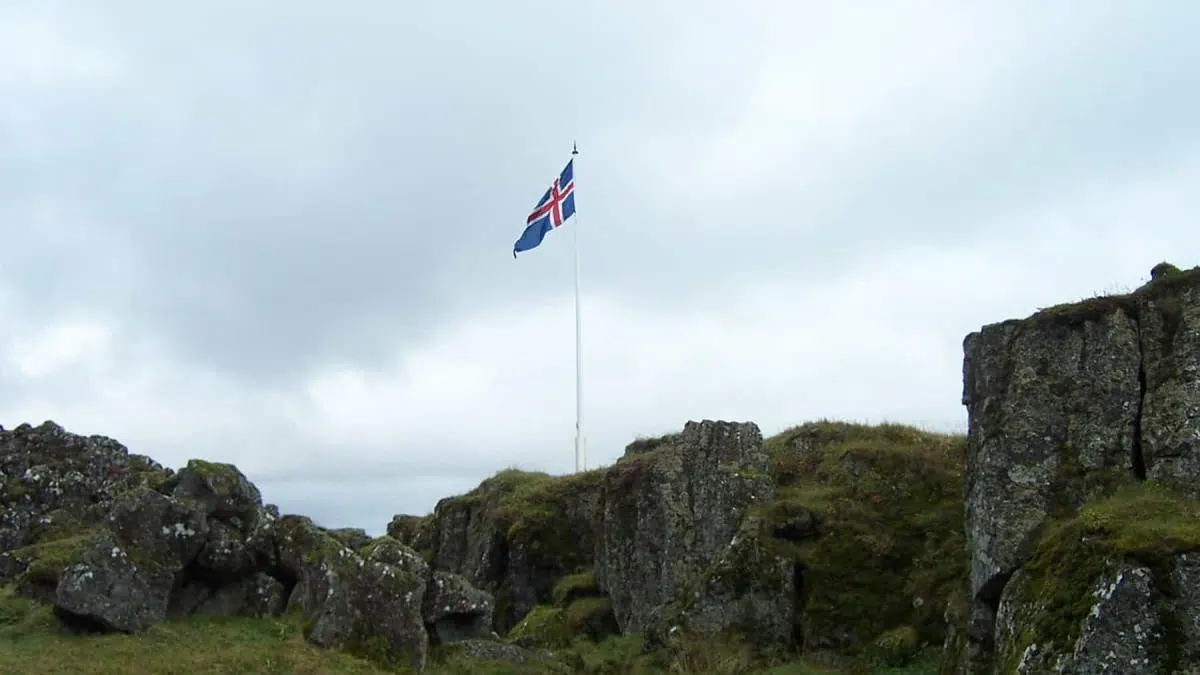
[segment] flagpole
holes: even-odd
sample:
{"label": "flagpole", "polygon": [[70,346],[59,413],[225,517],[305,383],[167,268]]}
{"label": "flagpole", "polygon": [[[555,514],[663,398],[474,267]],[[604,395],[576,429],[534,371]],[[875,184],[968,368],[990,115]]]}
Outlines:
{"label": "flagpole", "polygon": [[[577,473],[586,468],[586,458],[583,454],[582,441],[582,380],[581,335],[580,287],[579,219],[577,210],[574,217],[576,221],[573,228],[574,254],[574,285],[576,357],[576,430],[574,449],[575,449],[575,469]],[[573,144],[572,161],[578,154],[577,145]]]}

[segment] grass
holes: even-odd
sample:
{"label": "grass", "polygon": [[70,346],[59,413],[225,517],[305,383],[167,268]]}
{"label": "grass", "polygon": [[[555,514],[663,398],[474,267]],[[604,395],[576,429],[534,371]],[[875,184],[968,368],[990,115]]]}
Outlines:
{"label": "grass", "polygon": [[[0,672],[27,675],[124,675],[135,672],[145,675],[373,675],[404,673],[408,671],[386,669],[359,658],[335,651],[317,649],[304,642],[299,622],[291,619],[190,619],[162,624],[141,635],[74,636],[55,631],[49,609],[4,596],[0,606]],[[702,644],[671,659],[643,652],[640,636],[623,636],[596,644],[581,640],[555,654],[567,669],[531,662],[522,665],[474,660],[459,654],[432,653],[425,672],[429,675],[560,675],[566,671],[588,675],[735,675],[843,675],[838,671],[799,662],[765,670],[745,670],[748,661],[735,650],[719,642]],[[906,667],[876,670],[880,675],[933,675],[937,664],[929,660]]]}
{"label": "grass", "polygon": [[304,643],[299,623],[290,619],[258,619],[192,620],[162,624],[141,635],[78,636],[60,633],[48,608],[5,596],[0,602],[0,672],[30,675],[123,675],[132,672],[159,675],[232,675],[236,674],[287,675],[377,675],[387,672],[365,661],[339,652],[320,650]]}
{"label": "grass", "polygon": [[1100,319],[1116,311],[1122,311],[1132,316],[1137,316],[1139,304],[1144,301],[1159,301],[1168,300],[1182,289],[1200,284],[1200,267],[1185,270],[1181,270],[1168,263],[1159,263],[1152,271],[1152,279],[1133,291],[1124,293],[1108,293],[1094,297],[1044,308],[1024,320],[1009,320],[1016,322],[1027,321],[1036,325],[1072,326]]}

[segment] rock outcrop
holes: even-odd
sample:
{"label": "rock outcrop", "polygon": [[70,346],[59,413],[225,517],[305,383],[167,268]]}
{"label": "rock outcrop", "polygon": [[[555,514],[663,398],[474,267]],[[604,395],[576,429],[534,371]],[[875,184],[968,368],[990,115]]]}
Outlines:
{"label": "rock outcrop", "polygon": [[[1163,672],[1162,667],[1200,668],[1193,652],[1180,646],[1178,624],[1194,624],[1198,610],[1169,580],[1192,573],[1185,554],[1196,522],[1181,522],[1175,539],[1144,550],[1130,544],[1137,523],[1078,521],[1106,499],[1119,498],[1130,510],[1162,503],[1162,495],[1147,496],[1144,481],[1171,492],[1167,513],[1186,512],[1188,499],[1200,496],[1200,270],[1182,272],[1164,263],[1153,270],[1150,282],[1129,295],[1104,297],[1042,310],[1029,318],[990,325],[964,339],[964,400],[970,420],[965,489],[970,598],[964,644],[950,647],[958,672]],[[1073,590],[1054,594],[1064,606],[1040,603],[1026,590],[1057,580]],[[1072,548],[1085,547],[1105,565],[1063,567],[1063,560],[1077,559]]]}
{"label": "rock outcrop", "polygon": [[49,422],[0,432],[0,583],[14,584],[18,594],[50,604],[65,625],[80,630],[137,633],[171,618],[202,614],[262,616],[297,612],[306,622],[306,637],[316,645],[340,648],[386,662],[423,667],[428,644],[474,639],[490,634],[493,598],[452,573],[434,571],[417,552],[387,537],[372,541],[361,530],[328,531],[302,516],[280,515],[276,506],[263,504],[260,492],[235,466],[194,460],[176,473],[104,437],[80,437]]}
{"label": "rock outcrop", "polygon": [[628,454],[604,475],[599,535],[596,546],[595,569],[598,586],[609,594],[618,624],[624,632],[643,632],[650,624],[654,611],[677,597],[687,585],[712,566],[730,546],[750,508],[773,499],[775,492],[761,434],[756,424],[690,422],[679,435],[649,452]]}
{"label": "rock outcrop", "polygon": [[563,478],[509,470],[495,475],[467,494],[443,499],[428,519],[398,515],[388,527],[397,537],[426,542],[433,567],[454,572],[496,597],[495,629],[522,646],[561,649],[579,635],[599,639],[614,633],[644,633],[650,647],[672,647],[695,636],[744,636],[759,655],[779,657],[799,650],[877,652],[899,663],[930,642],[940,644],[946,628],[940,608],[962,582],[962,437],[927,433],[900,426],[869,427],[820,423],[795,428],[773,439],[769,451],[756,424],[699,420],[661,438],[636,440],[613,466]]}

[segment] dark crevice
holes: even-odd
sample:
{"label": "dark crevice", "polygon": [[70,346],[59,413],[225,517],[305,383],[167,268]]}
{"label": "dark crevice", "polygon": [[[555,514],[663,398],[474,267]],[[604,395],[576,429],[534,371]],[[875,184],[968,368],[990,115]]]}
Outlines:
{"label": "dark crevice", "polygon": [[1133,435],[1131,447],[1131,466],[1136,479],[1143,482],[1146,478],[1146,468],[1143,454],[1142,441],[1142,418],[1147,390],[1147,382],[1145,364],[1145,353],[1141,322],[1139,317],[1134,319],[1137,327],[1138,353],[1138,393],[1132,431]]}
{"label": "dark crevice", "polygon": [[976,599],[987,607],[994,613],[998,611],[1000,600],[1004,589],[1007,585],[1015,570],[1008,570],[995,575],[985,582],[976,595]]}
{"label": "dark crevice", "polygon": [[56,606],[52,610],[59,621],[59,625],[69,632],[80,635],[103,634],[115,632],[102,622],[94,618],[73,613]]}
{"label": "dark crevice", "polygon": [[485,623],[481,615],[469,613],[451,613],[439,619],[435,622],[426,624],[426,630],[432,647],[468,640],[488,633],[493,628]]}
{"label": "dark crevice", "polygon": [[281,613],[286,607],[287,603],[299,581],[299,575],[297,571],[286,566],[281,561],[283,560],[282,549],[278,540],[272,537],[271,543],[271,550],[269,554],[259,551],[255,556],[255,567],[282,584],[282,604]]}
{"label": "dark crevice", "polygon": [[809,593],[806,578],[807,567],[802,563],[797,562],[793,566],[793,591],[795,595],[794,615],[792,627],[792,638],[793,644],[798,651],[803,651],[805,647],[804,615]]}

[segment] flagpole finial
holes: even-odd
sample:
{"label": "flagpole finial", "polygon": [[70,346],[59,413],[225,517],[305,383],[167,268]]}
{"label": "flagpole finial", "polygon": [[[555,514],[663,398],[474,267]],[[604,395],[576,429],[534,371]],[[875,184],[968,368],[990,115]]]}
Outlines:
{"label": "flagpole finial", "polygon": [[579,154],[577,148],[577,144],[573,142],[573,148],[572,155],[576,155]]}

